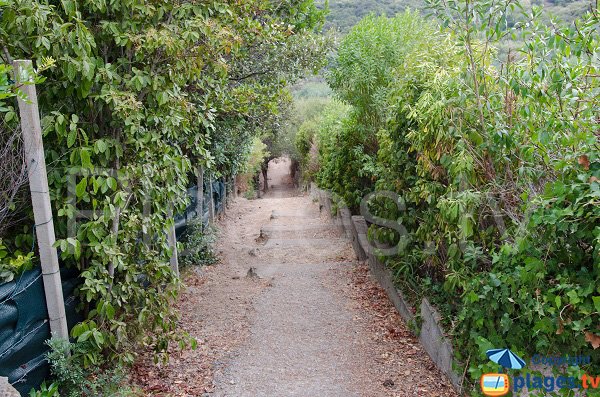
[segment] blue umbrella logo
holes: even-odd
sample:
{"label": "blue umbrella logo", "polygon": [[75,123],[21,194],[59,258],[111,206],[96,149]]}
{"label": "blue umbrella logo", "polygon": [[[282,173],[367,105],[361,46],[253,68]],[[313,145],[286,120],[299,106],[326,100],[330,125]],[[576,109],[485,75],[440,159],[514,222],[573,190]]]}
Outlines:
{"label": "blue umbrella logo", "polygon": [[486,351],[486,354],[489,359],[505,368],[514,369],[522,369],[526,365],[525,361],[508,349],[491,349]]}

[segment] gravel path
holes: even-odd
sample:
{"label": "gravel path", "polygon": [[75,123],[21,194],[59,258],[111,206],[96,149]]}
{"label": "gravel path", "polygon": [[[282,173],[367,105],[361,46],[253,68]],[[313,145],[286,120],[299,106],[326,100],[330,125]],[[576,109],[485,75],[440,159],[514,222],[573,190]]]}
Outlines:
{"label": "gravel path", "polygon": [[182,327],[199,340],[199,350],[174,355],[169,366],[160,369],[152,379],[161,379],[144,387],[149,395],[174,396],[254,397],[304,397],[455,396],[445,377],[439,374],[414,337],[409,333],[383,292],[370,278],[366,266],[357,263],[350,244],[340,237],[331,221],[320,213],[318,205],[292,188],[287,173],[290,164],[286,161],[271,164],[269,175],[272,188],[264,198],[255,200],[238,199],[221,222],[218,248],[222,259],[219,264],[187,275],[188,288],[178,304],[182,314]]}

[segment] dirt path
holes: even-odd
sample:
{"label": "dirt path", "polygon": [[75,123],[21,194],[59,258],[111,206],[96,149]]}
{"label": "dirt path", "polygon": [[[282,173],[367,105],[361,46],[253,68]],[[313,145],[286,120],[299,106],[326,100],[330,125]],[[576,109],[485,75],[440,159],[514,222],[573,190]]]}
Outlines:
{"label": "dirt path", "polygon": [[237,199],[220,226],[219,248],[221,260],[218,265],[194,271],[187,276],[188,287],[179,304],[182,314],[182,327],[199,340],[199,350],[175,354],[169,366],[156,370],[142,362],[136,369],[148,395],[168,396],[263,397],[304,396],[308,397],[455,396],[452,390],[405,327],[382,291],[370,278],[366,266],[357,264],[351,246],[338,235],[332,223],[319,212],[319,207],[306,196],[299,196],[290,184],[288,161],[271,164],[269,175],[271,188],[262,200]]}

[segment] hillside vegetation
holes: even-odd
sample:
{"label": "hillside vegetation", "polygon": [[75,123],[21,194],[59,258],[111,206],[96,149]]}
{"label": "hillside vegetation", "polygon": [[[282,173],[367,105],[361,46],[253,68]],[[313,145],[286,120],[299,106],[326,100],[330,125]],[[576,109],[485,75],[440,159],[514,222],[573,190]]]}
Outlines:
{"label": "hillside vegetation", "polygon": [[[337,29],[343,33],[346,33],[363,18],[370,14],[393,16],[408,9],[424,11],[426,7],[425,0],[330,0],[328,3],[330,12],[325,25],[326,29],[332,28]],[[564,21],[571,21],[580,16],[594,4],[591,0],[527,0],[522,2],[524,7],[530,8],[534,5],[540,5],[545,8],[547,16],[553,15]],[[316,1],[322,7],[325,1]]]}

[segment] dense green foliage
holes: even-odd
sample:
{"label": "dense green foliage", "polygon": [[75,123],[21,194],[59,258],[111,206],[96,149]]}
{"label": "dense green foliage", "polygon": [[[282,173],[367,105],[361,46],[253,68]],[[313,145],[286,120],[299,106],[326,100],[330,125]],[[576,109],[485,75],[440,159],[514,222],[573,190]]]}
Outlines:
{"label": "dense green foliage", "polygon": [[[153,0],[91,1],[5,0],[1,4],[0,36],[5,64],[11,59],[33,59],[38,66],[51,57],[56,65],[43,74],[47,79],[38,90],[55,223],[62,264],[79,269],[83,283],[78,290],[86,319],[72,329],[72,336],[87,347],[73,353],[87,366],[97,365],[105,356],[131,362],[139,342],[164,355],[174,339],[183,347],[189,341],[176,330],[176,313],[169,307],[179,288],[179,281],[169,266],[170,251],[165,234],[173,222],[171,214],[186,207],[186,187],[195,181],[194,169],[200,165],[215,176],[234,176],[245,162],[253,138],[276,126],[282,104],[288,100],[287,84],[320,67],[329,42],[312,32],[322,24],[322,13],[309,1],[276,2],[251,0],[206,2]],[[3,233],[3,251],[30,253],[33,244],[28,209],[21,214],[26,220]],[[5,113],[13,113],[15,105],[4,97]],[[86,218],[77,217],[80,210],[94,211]]]}
{"label": "dense green foliage", "polygon": [[[334,151],[337,144],[336,140],[338,136],[336,132],[341,126],[341,122],[345,117],[348,110],[348,106],[336,101],[329,99],[308,99],[298,102],[298,108],[303,110],[301,114],[303,114],[302,122],[299,126],[295,138],[295,144],[300,158],[300,162],[304,180],[307,182],[315,178],[320,168],[319,159],[319,153],[323,156],[327,156],[328,151]],[[323,166],[331,166],[331,163],[327,163]],[[320,147],[317,145],[320,141]]]}
{"label": "dense green foliage", "polygon": [[[125,369],[120,365],[110,365],[104,361],[95,366],[89,367],[82,367],[77,357],[87,351],[87,346],[80,343],[70,343],[64,340],[54,339],[47,342],[51,350],[47,354],[54,382],[47,389],[42,385],[41,390],[36,393],[31,391],[34,396],[47,397],[60,397],[102,396],[121,397],[142,395],[129,386]],[[66,352],[72,352],[71,356]]]}
{"label": "dense green foliage", "polygon": [[214,247],[217,237],[216,229],[210,225],[207,227],[203,225],[203,221],[199,218],[187,223],[185,233],[179,239],[186,250],[181,253],[180,260],[180,267],[191,266],[206,266],[215,264],[218,260]]}
{"label": "dense green foliage", "polygon": [[243,193],[246,198],[251,199],[255,198],[257,191],[259,188],[259,175],[264,164],[267,162],[271,155],[269,151],[267,151],[267,145],[262,141],[263,136],[254,138],[250,147],[250,151],[245,164],[236,178],[237,187]]}
{"label": "dense green foliage", "polygon": [[[320,167],[317,177],[320,185],[341,196],[355,213],[363,196],[373,190],[398,192],[406,207],[400,213],[396,204],[384,199],[370,202],[372,213],[401,223],[408,233],[402,236],[388,228],[371,225],[369,234],[379,241],[398,247],[395,255],[382,258],[395,273],[401,287],[412,297],[429,296],[442,310],[448,331],[453,335],[459,362],[468,363],[471,380],[498,369],[489,364],[483,352],[489,347],[507,347],[530,358],[532,354],[590,354],[594,363],[600,357],[588,341],[599,337],[600,311],[600,132],[599,122],[600,16],[592,11],[573,24],[549,26],[542,22],[539,8],[521,17],[528,22],[512,24],[507,16],[520,10],[518,3],[488,1],[451,3],[433,2],[429,5],[444,29],[412,12],[390,18],[369,16],[351,30],[340,46],[329,80],[335,94],[352,108],[343,120],[318,132]],[[525,46],[507,59],[496,59],[495,45],[510,33],[521,39]]]}

